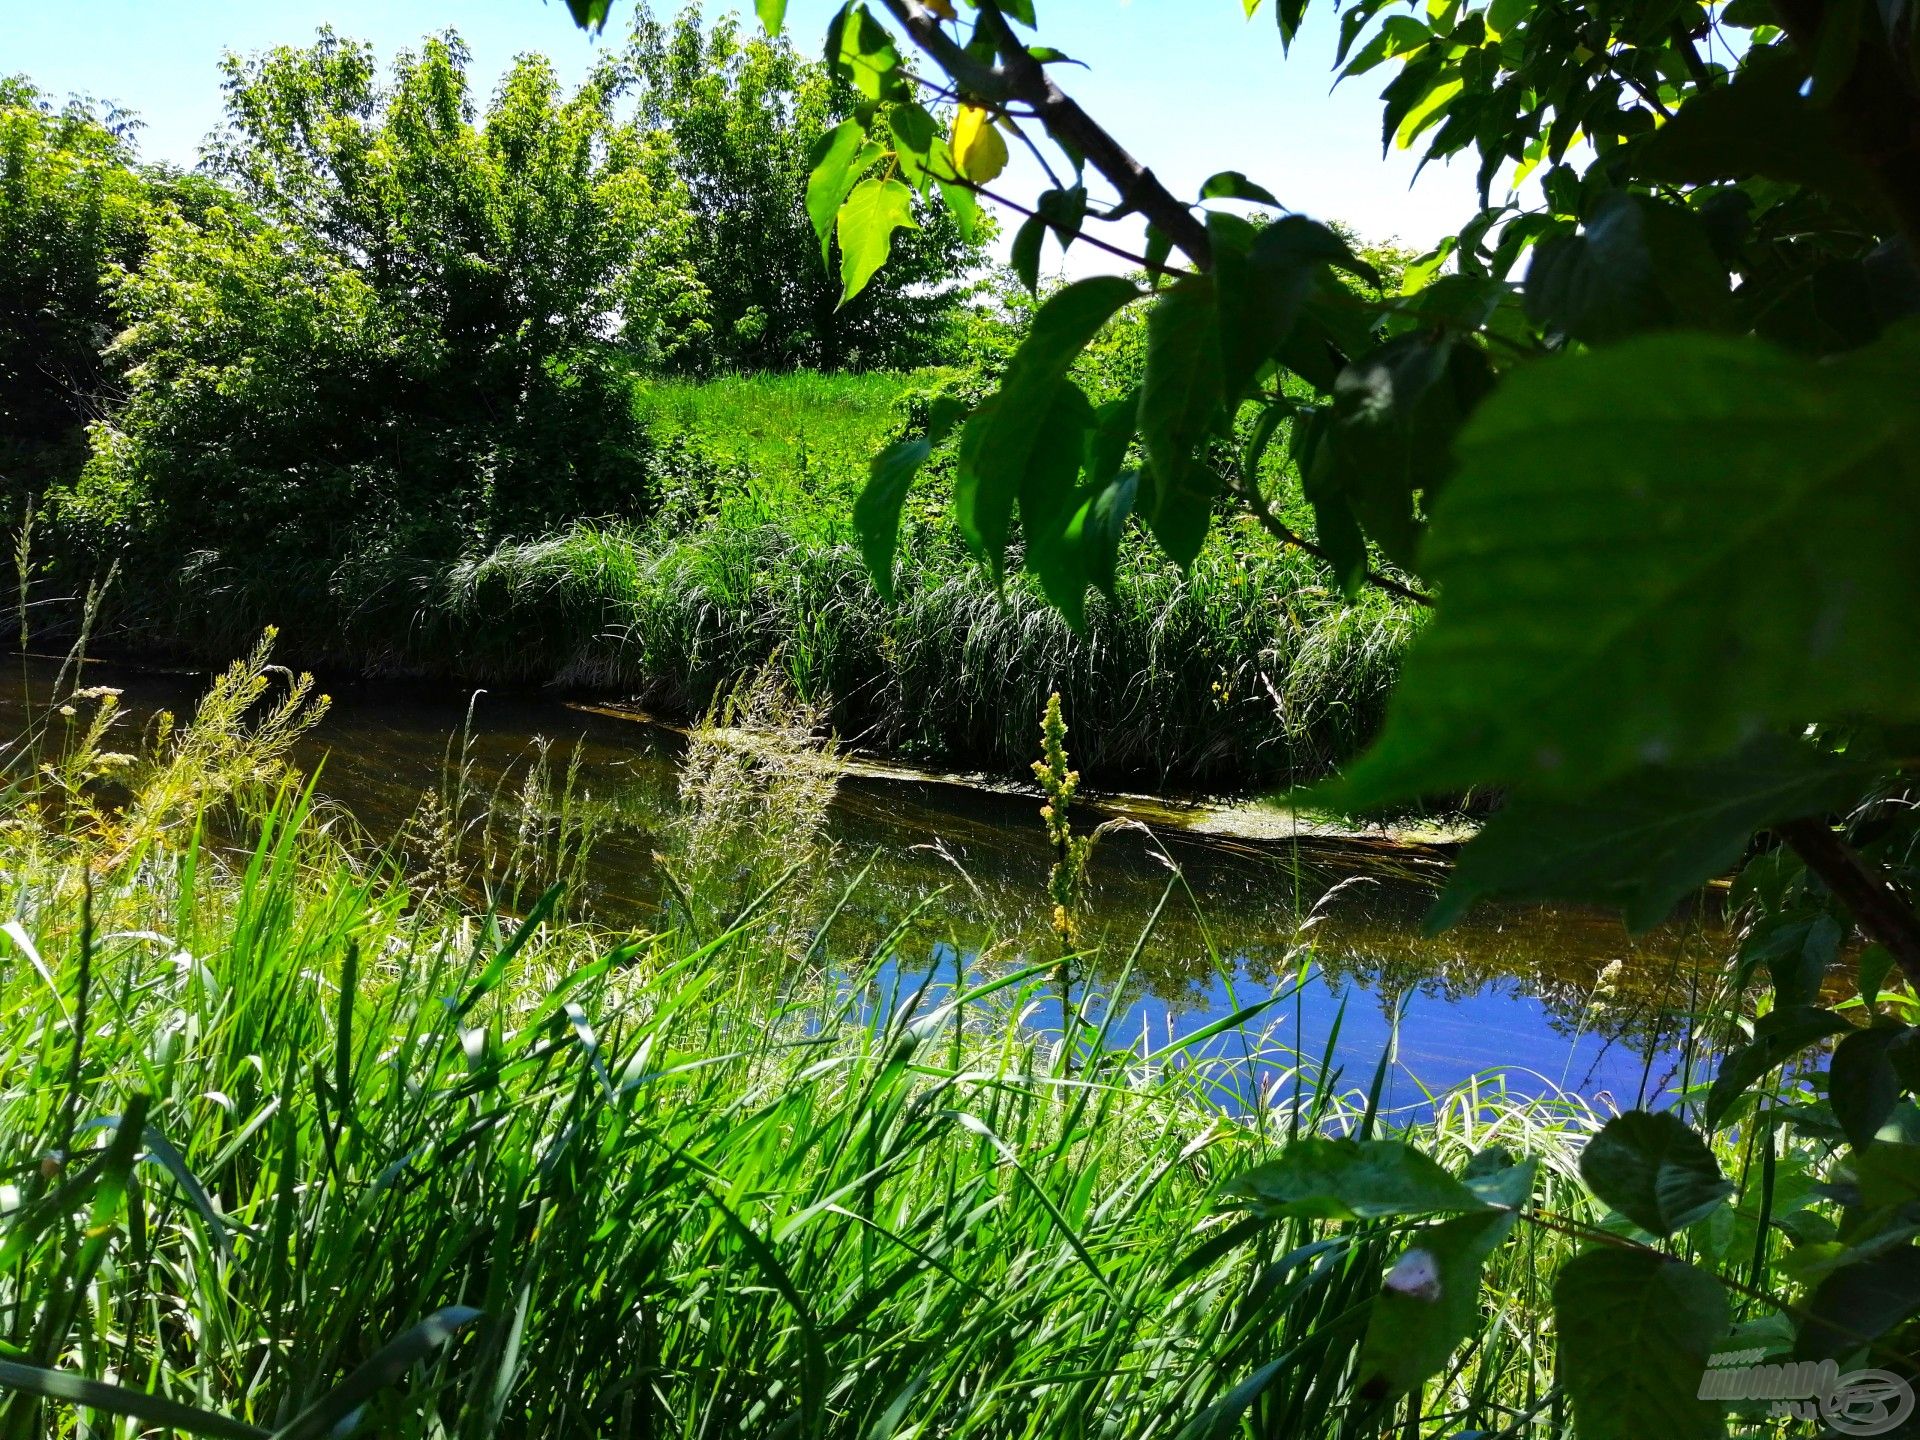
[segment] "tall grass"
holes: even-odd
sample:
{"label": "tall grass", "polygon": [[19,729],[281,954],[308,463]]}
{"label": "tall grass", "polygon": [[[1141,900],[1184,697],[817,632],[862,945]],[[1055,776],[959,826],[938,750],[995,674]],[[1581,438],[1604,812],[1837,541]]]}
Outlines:
{"label": "tall grass", "polygon": [[[1327,1071],[1248,1033],[1230,1061],[1184,1046],[1144,1055],[1107,1036],[1098,1016],[1120,1012],[1131,965],[1086,1006],[1091,1022],[1072,1047],[1029,1022],[1052,969],[985,967],[940,990],[917,986],[898,931],[861,954],[841,949],[838,895],[795,901],[777,884],[716,915],[668,911],[653,934],[609,934],[538,901],[520,917],[474,909],[316,808],[310,784],[274,769],[284,742],[216,709],[221,745],[188,731],[134,764],[133,784],[186,754],[248,755],[240,783],[179,796],[139,853],[109,844],[119,812],[54,814],[22,767],[0,833],[0,900],[15,961],[0,988],[0,1436],[487,1436],[1321,1436],[1498,1430],[1531,1411],[1545,1434],[1559,1423],[1543,1314],[1553,1232],[1530,1227],[1495,1258],[1483,1331],[1414,1408],[1377,1414],[1351,1396],[1357,1341],[1393,1248],[1378,1227],[1301,1221],[1248,1226],[1220,1201],[1222,1184],[1303,1130],[1364,1131],[1382,1123],[1367,1101],[1314,1080]],[[1588,1213],[1572,1177],[1573,1146],[1594,1121],[1578,1103],[1523,1101],[1490,1086],[1444,1098],[1418,1137],[1452,1163],[1492,1145],[1546,1159],[1537,1203],[1564,1218]],[[784,785],[796,766],[740,767],[687,795],[688,827],[752,812],[754,843],[788,857],[807,804],[719,791]],[[1255,1059],[1299,1077],[1251,1090]],[[805,925],[768,928],[755,918],[782,904]]]}
{"label": "tall grass", "polygon": [[1117,601],[1094,600],[1086,635],[1076,635],[1023,578],[1000,589],[959,544],[947,508],[950,482],[931,473],[909,503],[897,603],[882,601],[861,562],[850,513],[872,458],[902,426],[904,413],[937,377],[795,375],[642,384],[633,401],[649,427],[645,461],[631,482],[645,519],[580,518],[550,533],[479,541],[455,559],[399,554],[386,535],[360,536],[346,560],[267,564],[251,554],[165,555],[119,592],[123,643],[171,645],[214,660],[242,651],[263,624],[280,623],[303,658],[364,671],[448,676],[476,684],[526,683],[625,693],[682,718],[698,717],[726,687],[778,657],[799,696],[825,708],[847,743],[948,766],[1025,775],[1033,714],[1058,690],[1075,720],[1079,764],[1096,782],[1247,789],[1319,778],[1373,734],[1416,616],[1374,592],[1347,603],[1314,564],[1241,520],[1215,533],[1188,573],[1166,564],[1142,542],[1130,548]]}
{"label": "tall grass", "polygon": [[1117,602],[1093,601],[1085,635],[1075,634],[1034,589],[1018,579],[999,591],[984,571],[927,535],[909,550],[892,603],[875,592],[852,538],[820,539],[766,524],[678,534],[583,525],[546,540],[505,545],[455,568],[421,608],[413,652],[431,667],[435,655],[455,656],[463,674],[625,691],[671,713],[698,714],[724,684],[778,657],[798,693],[828,708],[835,727],[855,746],[1015,774],[1030,757],[1032,718],[1056,690],[1075,719],[1078,762],[1102,781],[1245,787],[1319,778],[1373,734],[1416,619],[1403,608],[1372,594],[1351,603],[1328,591],[1308,561],[1234,527],[1212,541],[1188,573],[1143,561],[1124,577]]}

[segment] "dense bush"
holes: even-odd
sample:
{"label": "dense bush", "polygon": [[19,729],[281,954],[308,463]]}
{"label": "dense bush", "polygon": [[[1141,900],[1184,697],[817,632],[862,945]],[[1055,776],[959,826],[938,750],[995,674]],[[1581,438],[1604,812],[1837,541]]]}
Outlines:
{"label": "dense bush", "polygon": [[0,144],[7,198],[0,320],[0,445],[52,444],[92,421],[91,456],[77,480],[56,486],[43,539],[68,590],[120,560],[138,620],[250,592],[307,647],[337,638],[349,608],[405,603],[370,581],[421,576],[459,556],[588,516],[633,521],[649,509],[648,479],[662,470],[632,398],[639,375],[820,361],[865,366],[931,354],[958,299],[950,283],[977,252],[943,216],[900,247],[901,274],[843,310],[806,218],[804,150],[849,108],[849,93],[782,41],[743,40],[730,21],[706,30],[692,9],[668,27],[642,12],[626,48],[610,50],[572,93],[542,57],[523,55],[483,103],[456,34],[432,37],[382,71],[369,47],[324,29],[314,43],[225,60],[226,125],[207,144],[206,174],[185,178],[140,169],[125,118],[76,110],[55,116],[23,81],[0,92]]}
{"label": "dense bush", "polygon": [[[126,407],[98,429],[88,476],[56,512],[74,541],[131,543],[144,568],[174,568],[188,555],[235,556],[317,577],[370,547],[429,556],[584,510],[636,506],[631,450],[641,442],[626,401],[628,367],[681,338],[679,305],[697,290],[680,263],[683,212],[656,138],[614,117],[619,77],[604,70],[567,97],[542,59],[520,59],[477,124],[461,45],[450,35],[400,58],[384,86],[367,48],[326,33],[311,47],[228,61],[228,128],[213,154],[235,193],[199,219],[163,222],[144,265],[123,272],[118,294],[129,323],[114,347],[131,380]],[[74,530],[101,517],[118,520],[118,533]]]}

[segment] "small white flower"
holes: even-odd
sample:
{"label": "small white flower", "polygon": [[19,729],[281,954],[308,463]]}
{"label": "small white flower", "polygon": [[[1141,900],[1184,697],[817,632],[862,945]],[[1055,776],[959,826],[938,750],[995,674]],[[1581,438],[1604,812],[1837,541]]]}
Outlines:
{"label": "small white flower", "polygon": [[1437,1302],[1442,1294],[1438,1263],[1431,1251],[1416,1246],[1404,1253],[1389,1272],[1384,1283],[1385,1288],[1430,1303]]}

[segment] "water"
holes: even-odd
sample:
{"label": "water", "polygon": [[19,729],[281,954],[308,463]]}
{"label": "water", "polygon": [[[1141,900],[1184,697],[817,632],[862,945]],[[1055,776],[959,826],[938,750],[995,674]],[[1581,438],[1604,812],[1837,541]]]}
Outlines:
{"label": "water", "polygon": [[[1508,1088],[1538,1095],[1563,1088],[1629,1105],[1657,1097],[1675,1076],[1676,1021],[1723,943],[1707,906],[1647,935],[1630,938],[1614,917],[1574,909],[1483,909],[1439,937],[1425,936],[1420,922],[1445,871],[1434,850],[1319,838],[1223,838],[1152,823],[1106,835],[1091,860],[1090,934],[1105,942],[1092,989],[1103,993],[1157,907],[1159,918],[1109,1022],[1112,1037],[1151,1052],[1274,995],[1286,997],[1241,1028],[1209,1040],[1199,1053],[1234,1056],[1262,1046],[1255,1079],[1284,1084],[1280,1046],[1319,1060],[1338,1025],[1334,1062],[1344,1087],[1365,1088],[1383,1054],[1388,1056],[1387,1102],[1405,1109],[1477,1075],[1503,1075]],[[542,740],[557,772],[578,756],[577,802],[602,822],[578,897],[603,924],[644,928],[659,917],[666,893],[656,854],[670,846],[684,738],[669,729],[536,696],[462,692],[454,688],[357,683],[335,689],[333,709],[298,758],[320,769],[320,793],[348,809],[376,840],[392,839],[443,777],[462,743],[471,791],[514,793]],[[866,867],[867,878],[829,932],[827,951],[851,967],[932,892],[945,889],[878,968],[841,974],[874,1007],[1053,955],[1044,887],[1050,858],[1032,795],[884,774],[852,774],[841,780],[829,813],[830,859],[808,879],[817,893],[833,894]],[[161,707],[188,712],[206,677],[90,665],[87,683],[120,685],[134,724]],[[0,680],[0,721],[12,734],[26,686],[43,702],[56,666],[38,664]],[[1047,991],[1036,998],[1029,1023],[1057,1031],[1062,1011]],[[1088,800],[1074,812],[1083,826],[1129,811]]]}

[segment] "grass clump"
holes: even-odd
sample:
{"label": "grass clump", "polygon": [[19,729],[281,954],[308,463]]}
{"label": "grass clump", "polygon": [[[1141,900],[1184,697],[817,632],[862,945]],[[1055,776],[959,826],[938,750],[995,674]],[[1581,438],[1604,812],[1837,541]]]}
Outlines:
{"label": "grass clump", "polygon": [[[1366,1132],[1381,1120],[1330,1084],[1274,1082],[1272,1066],[1321,1073],[1253,1038],[1268,1074],[1181,1048],[1148,1056],[1111,1045],[1098,1018],[1072,1044],[1023,1022],[1052,967],[979,962],[945,989],[919,987],[897,932],[862,954],[837,949],[839,895],[758,894],[699,930],[672,917],[642,935],[556,918],[550,893],[517,918],[484,910],[317,812],[308,783],[251,770],[263,783],[201,788],[137,857],[32,801],[31,771],[18,775],[0,845],[8,940],[21,957],[0,992],[0,1159],[5,1171],[2,1435],[353,1433],[400,1437],[631,1435],[1006,1436],[1403,1433],[1402,1416],[1366,1416],[1348,1393],[1364,1311],[1394,1255],[1380,1227],[1299,1220],[1247,1227],[1224,1202],[1224,1183],[1304,1131]],[[788,864],[817,780],[736,735],[778,717],[777,687],[766,679],[722,710],[686,804],[717,855],[758,843]],[[1426,1402],[1448,1425],[1498,1421],[1550,1393],[1537,1235],[1499,1254],[1484,1335]],[[1421,1138],[1449,1154],[1496,1144],[1548,1156],[1541,1205],[1579,1215],[1567,1147],[1592,1121],[1578,1106],[1514,1100],[1492,1090],[1450,1099]],[[215,720],[234,744],[280,741],[223,709]],[[786,904],[803,951],[754,915]],[[176,737],[172,754],[220,753],[222,746]],[[1087,1013],[1118,1011],[1122,978]],[[130,779],[174,762],[141,752]]]}
{"label": "grass clump", "polygon": [[486,685],[529,684],[625,695],[678,718],[695,719],[742,679],[776,663],[799,700],[821,707],[848,745],[940,765],[1024,776],[1031,749],[1030,719],[1056,690],[1075,719],[1078,761],[1092,783],[1246,790],[1320,778],[1373,734],[1417,616],[1378,592],[1346,601],[1313,562],[1242,521],[1219,527],[1184,573],[1131,540],[1116,600],[1093,599],[1085,633],[1076,635],[1023,576],[1000,588],[955,538],[944,482],[933,476],[910,498],[896,600],[882,599],[865,570],[850,519],[870,461],[932,387],[964,383],[941,371],[911,376],[797,374],[638,384],[631,397],[645,440],[632,451],[624,508],[470,541],[450,560],[413,552],[377,527],[342,561],[210,548],[141,559],[116,590],[107,637],[120,649],[174,648],[213,661],[243,651],[265,623],[284,624],[283,647],[306,661],[377,674],[421,674]]}
{"label": "grass clump", "polygon": [[1124,568],[1117,602],[1091,602],[1086,633],[1077,635],[1024,579],[1000,588],[931,523],[912,534],[895,599],[876,593],[852,537],[808,538],[772,522],[688,534],[584,524],[541,541],[503,545],[453,570],[420,610],[413,653],[432,668],[434,655],[457,655],[462,675],[623,691],[667,713],[699,714],[725,686],[777,658],[798,696],[822,706],[851,745],[935,762],[1021,774],[1031,754],[1031,718],[1057,690],[1076,719],[1078,759],[1089,776],[1108,783],[1169,783],[1232,789],[1318,779],[1372,735],[1418,617],[1377,593],[1350,602],[1326,588],[1310,560],[1233,527],[1213,538],[1189,572],[1149,563]]}

